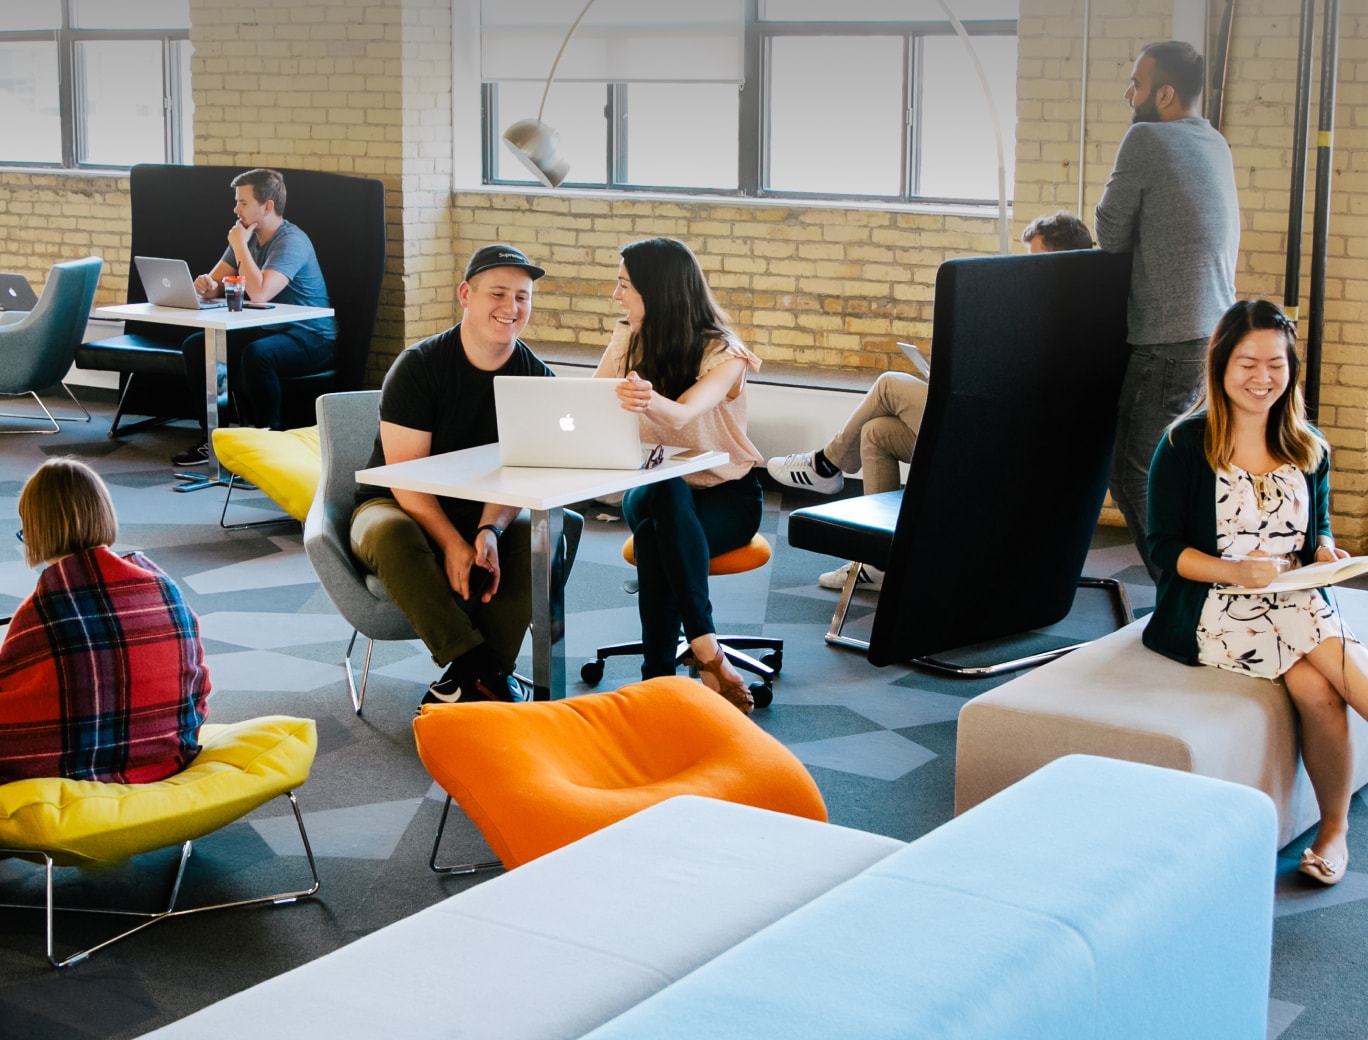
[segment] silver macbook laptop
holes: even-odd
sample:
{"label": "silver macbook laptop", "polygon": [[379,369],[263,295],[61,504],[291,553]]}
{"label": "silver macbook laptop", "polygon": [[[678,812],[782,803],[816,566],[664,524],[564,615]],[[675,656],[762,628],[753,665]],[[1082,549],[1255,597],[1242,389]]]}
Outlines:
{"label": "silver macbook laptop", "polygon": [[185,260],[136,256],[134,259],[149,303],[159,306],[187,309],[212,309],[227,306],[224,300],[201,300],[196,291],[188,265]]}
{"label": "silver macbook laptop", "polygon": [[637,469],[642,463],[638,416],[622,409],[615,393],[616,379],[496,376],[493,381],[502,465],[510,466],[595,469]]}
{"label": "silver macbook laptop", "polygon": [[897,345],[912,363],[917,374],[924,380],[930,381],[930,368],[929,361],[915,344],[898,342]]}
{"label": "silver macbook laptop", "polygon": [[0,310],[19,311],[30,311],[37,305],[37,297],[24,275],[16,273],[0,273]]}

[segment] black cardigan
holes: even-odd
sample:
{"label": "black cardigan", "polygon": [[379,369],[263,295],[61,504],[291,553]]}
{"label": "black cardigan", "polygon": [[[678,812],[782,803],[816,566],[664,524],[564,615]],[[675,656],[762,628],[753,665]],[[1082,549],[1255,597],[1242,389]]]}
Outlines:
{"label": "black cardigan", "polygon": [[[1205,413],[1201,412],[1181,424],[1159,442],[1149,472],[1147,545],[1151,558],[1160,572],[1155,609],[1143,633],[1143,643],[1150,649],[1191,666],[1199,664],[1196,629],[1211,584],[1194,582],[1177,575],[1177,559],[1189,547],[1219,557],[1216,539],[1216,475],[1204,456]],[[1329,453],[1327,449],[1315,471],[1305,473],[1310,496],[1309,513],[1312,529],[1308,532],[1299,557],[1304,565],[1313,561],[1320,535],[1329,535]]]}

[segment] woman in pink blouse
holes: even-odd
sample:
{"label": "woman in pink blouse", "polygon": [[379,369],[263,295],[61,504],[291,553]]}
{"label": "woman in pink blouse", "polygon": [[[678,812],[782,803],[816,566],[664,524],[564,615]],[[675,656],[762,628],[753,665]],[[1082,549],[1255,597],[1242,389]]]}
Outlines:
{"label": "woman in pink blouse", "polygon": [[624,246],[614,297],[625,312],[594,375],[619,379],[617,394],[623,408],[638,413],[643,443],[727,452],[728,461],[712,469],[629,490],[622,501],[623,514],[633,533],[638,577],[645,678],[675,673],[676,642],[682,625],[705,683],[747,714],[755,706],[748,688],[717,643],[708,589],[709,558],[747,545],[757,531],[763,511],[763,492],[754,468],[764,461],[746,434],[746,376],[760,367],[760,360],[738,340],[708,288],[697,259],[683,242],[659,237]]}

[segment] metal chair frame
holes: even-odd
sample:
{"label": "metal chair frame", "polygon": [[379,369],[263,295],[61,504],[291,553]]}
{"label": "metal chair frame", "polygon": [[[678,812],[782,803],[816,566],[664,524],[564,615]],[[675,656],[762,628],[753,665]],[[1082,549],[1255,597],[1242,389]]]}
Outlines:
{"label": "metal chair frame", "polygon": [[[31,396],[41,410],[46,421],[52,425],[52,429],[40,428],[6,431],[16,433],[50,434],[59,433],[61,429],[58,420],[88,422],[92,421],[92,415],[86,407],[63,381],[60,386],[74,404],[81,409],[82,415],[70,415],[54,416],[36,392],[31,390],[14,393],[6,393],[0,392],[0,396],[15,397]],[[16,418],[36,421],[40,417],[26,413],[16,413],[0,412],[0,418]]]}
{"label": "metal chair frame", "polygon": [[435,873],[446,875],[469,875],[482,871],[502,868],[503,864],[497,860],[461,864],[439,865],[437,861],[439,849],[453,799],[449,794],[446,798],[438,825],[434,842],[429,860],[429,868]]}
{"label": "metal chair frame", "polygon": [[[947,659],[939,654],[913,658],[912,663],[934,671],[964,677],[982,677],[996,675],[1033,666],[1056,658],[1088,644],[1092,640],[1085,640],[1059,648],[1005,661],[984,665],[963,665]],[[869,649],[869,641],[843,634],[861,563],[855,562],[851,567],[824,640],[827,644],[865,651]],[[1082,576],[1078,581],[1078,587],[1105,589],[1111,593],[1120,622],[1118,628],[1130,623],[1135,619],[1125,584],[1117,579]]]}
{"label": "metal chair frame", "polygon": [[282,524],[294,524],[302,526],[302,522],[292,516],[285,514],[260,520],[230,524],[226,523],[226,513],[231,496],[235,487],[245,491],[256,490],[255,486],[240,476],[229,471],[224,470],[228,478],[225,483],[226,491],[219,521],[220,527],[225,530],[238,531]]}
{"label": "metal chair frame", "polygon": [[[182,909],[175,909],[184,872],[192,850],[192,841],[185,841],[176,867],[165,910],[141,911],[118,909],[56,906],[54,894],[54,859],[45,850],[0,848],[0,858],[11,856],[39,864],[45,869],[45,904],[0,904],[10,909],[39,909],[45,912],[46,955],[49,963],[58,970],[80,963],[96,952],[164,920],[207,911],[263,904],[286,905],[314,895],[321,885],[314,856],[294,793],[290,791],[285,793],[292,807],[312,876],[312,886],[306,889]],[[55,914],[59,910],[65,912],[95,913],[143,919],[139,923],[99,943],[59,960],[56,955]]]}

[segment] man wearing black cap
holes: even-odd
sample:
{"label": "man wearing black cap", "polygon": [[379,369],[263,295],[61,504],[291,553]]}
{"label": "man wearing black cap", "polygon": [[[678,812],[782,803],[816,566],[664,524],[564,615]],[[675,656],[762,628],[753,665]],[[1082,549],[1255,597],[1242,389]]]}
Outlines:
{"label": "man wearing black cap", "polygon": [[[523,689],[511,672],[530,620],[530,527],[515,508],[361,485],[351,525],[351,551],[381,582],[445,672],[429,689],[422,703],[523,699]],[[488,245],[474,252],[457,293],[464,312],[462,323],[408,347],[395,360],[383,381],[379,428],[370,464],[375,467],[498,441],[492,381],[496,375],[554,376],[519,337],[531,315],[534,281],[546,273],[511,245]]]}

